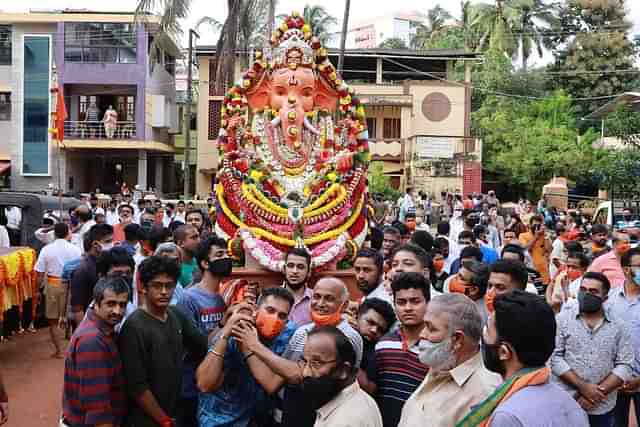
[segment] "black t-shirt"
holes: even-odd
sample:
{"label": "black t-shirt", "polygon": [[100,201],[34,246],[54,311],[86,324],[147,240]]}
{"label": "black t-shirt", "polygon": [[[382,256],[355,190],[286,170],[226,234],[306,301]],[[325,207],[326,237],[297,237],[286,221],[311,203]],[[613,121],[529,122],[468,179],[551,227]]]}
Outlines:
{"label": "black t-shirt", "polygon": [[85,313],[93,298],[93,291],[98,279],[96,268],[96,258],[90,255],[85,255],[79,265],[73,273],[70,283],[71,296],[70,297],[70,303],[72,307],[80,305]]}
{"label": "black t-shirt", "polygon": [[376,383],[377,381],[377,371],[375,351],[375,343],[371,343],[363,337],[363,356],[360,368],[365,372],[369,381]]}
{"label": "black t-shirt", "polygon": [[206,336],[201,334],[185,316],[176,307],[169,307],[167,320],[163,322],[141,309],[137,310],[128,317],[118,337],[118,346],[124,369],[128,402],[128,413],[122,426],[137,427],[157,427],[157,423],[137,405],[135,398],[146,390],[150,390],[160,406],[173,419],[177,412],[177,405],[181,389],[183,362],[185,347],[193,354],[201,359],[205,356],[208,344]]}

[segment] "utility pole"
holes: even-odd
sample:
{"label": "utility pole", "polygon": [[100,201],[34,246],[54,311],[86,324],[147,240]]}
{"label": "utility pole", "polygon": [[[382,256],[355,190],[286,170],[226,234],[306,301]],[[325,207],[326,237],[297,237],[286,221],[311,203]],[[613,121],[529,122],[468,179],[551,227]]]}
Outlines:
{"label": "utility pole", "polygon": [[348,22],[350,10],[350,0],[345,0],[345,6],[342,27],[342,35],[341,40],[339,57],[338,66],[338,73],[341,77],[340,78],[344,79],[344,76],[342,76],[343,67],[344,63],[344,55],[346,40],[348,29]]}
{"label": "utility pole", "polygon": [[184,198],[186,199],[190,196],[191,175],[190,177],[191,146],[190,131],[192,116],[192,76],[193,54],[193,37],[199,38],[199,36],[193,29],[189,29],[189,36],[188,59],[186,106],[186,114],[184,134],[185,134],[185,144],[184,159],[185,163],[184,170]]}

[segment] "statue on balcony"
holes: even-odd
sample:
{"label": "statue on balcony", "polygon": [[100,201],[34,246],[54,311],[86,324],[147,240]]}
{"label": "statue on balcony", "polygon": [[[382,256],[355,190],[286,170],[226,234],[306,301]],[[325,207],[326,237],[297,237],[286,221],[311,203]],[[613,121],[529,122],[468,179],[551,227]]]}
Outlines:
{"label": "statue on balcony", "polygon": [[113,139],[117,128],[118,113],[114,110],[112,105],[109,106],[105,113],[103,117],[103,123],[106,137],[109,139]]}
{"label": "statue on balcony", "polygon": [[366,179],[369,160],[368,138],[364,109],[350,87],[337,74],[328,57],[328,53],[299,14],[294,12],[276,30],[271,40],[271,47],[255,53],[255,61],[225,96],[221,110],[222,121],[218,141],[220,161],[216,191],[218,207],[217,211],[216,232],[230,241],[230,249],[233,254],[255,260],[263,267],[273,271],[282,271],[284,254],[293,247],[303,247],[311,254],[313,269],[335,268],[339,261],[354,257],[367,235],[366,205],[367,197]]}

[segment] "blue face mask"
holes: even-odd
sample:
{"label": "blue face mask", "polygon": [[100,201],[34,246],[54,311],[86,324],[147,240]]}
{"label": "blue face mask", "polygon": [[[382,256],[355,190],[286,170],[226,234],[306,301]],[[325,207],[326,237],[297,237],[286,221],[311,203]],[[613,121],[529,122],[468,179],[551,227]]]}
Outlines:
{"label": "blue face mask", "polygon": [[640,286],[640,268],[634,268],[633,270],[632,268],[633,276],[633,281],[635,285]]}

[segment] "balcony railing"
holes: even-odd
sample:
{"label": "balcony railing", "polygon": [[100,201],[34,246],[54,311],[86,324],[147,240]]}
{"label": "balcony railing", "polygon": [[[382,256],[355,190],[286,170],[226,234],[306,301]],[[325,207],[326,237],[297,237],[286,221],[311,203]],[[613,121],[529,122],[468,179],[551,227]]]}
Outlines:
{"label": "balcony railing", "polygon": [[64,126],[65,138],[72,139],[136,139],[136,126],[135,121],[119,121],[113,131],[106,129],[103,122],[99,121],[65,121]]}
{"label": "balcony railing", "polygon": [[381,139],[369,139],[369,147],[373,160],[378,160],[381,158],[395,158],[401,161],[404,157],[404,150],[405,140],[402,138],[385,138]]}

